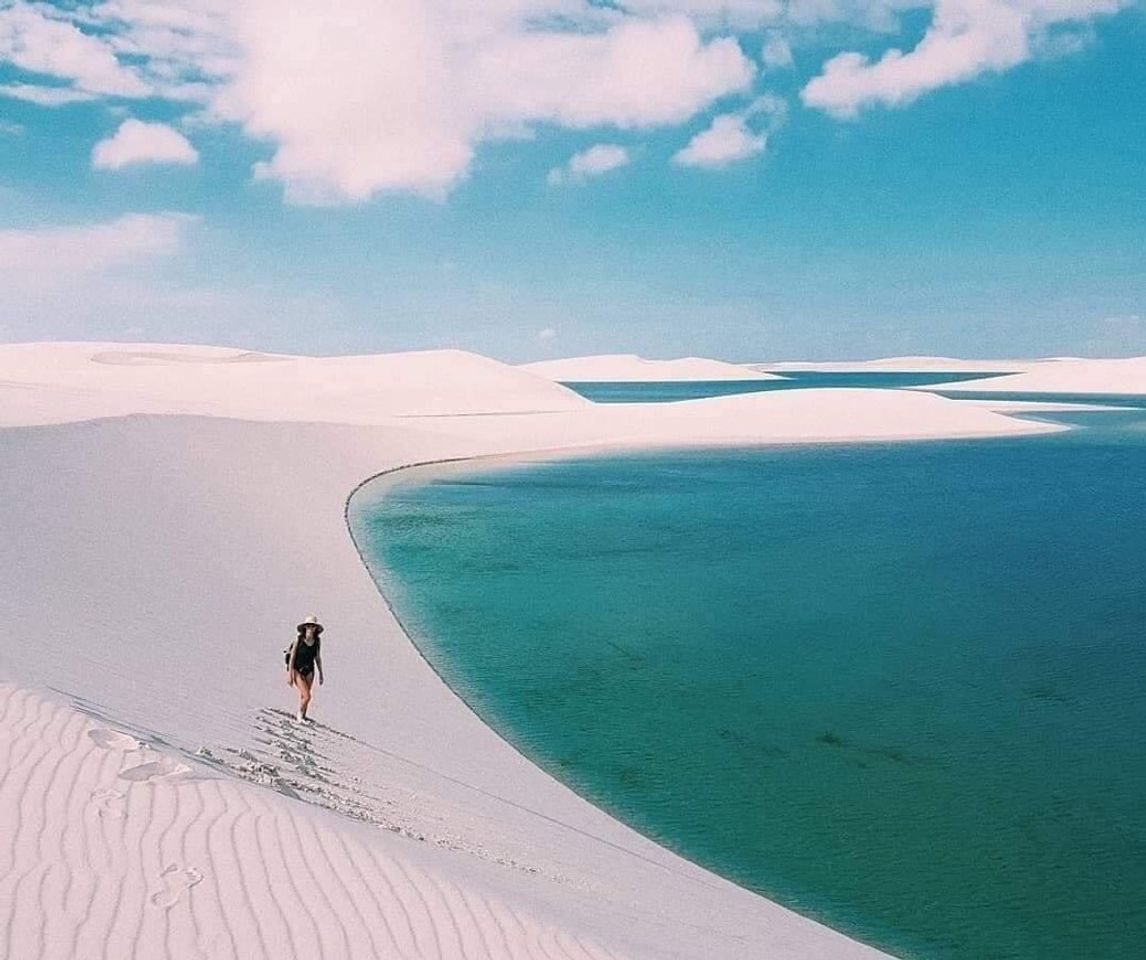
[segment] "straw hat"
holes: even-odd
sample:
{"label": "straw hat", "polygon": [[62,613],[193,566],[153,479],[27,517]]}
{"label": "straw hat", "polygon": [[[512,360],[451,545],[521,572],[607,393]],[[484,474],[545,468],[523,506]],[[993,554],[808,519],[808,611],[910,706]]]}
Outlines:
{"label": "straw hat", "polygon": [[305,632],[306,628],[309,626],[314,626],[316,635],[322,633],[324,628],[319,622],[316,616],[312,615],[297,626],[297,629],[300,634]]}

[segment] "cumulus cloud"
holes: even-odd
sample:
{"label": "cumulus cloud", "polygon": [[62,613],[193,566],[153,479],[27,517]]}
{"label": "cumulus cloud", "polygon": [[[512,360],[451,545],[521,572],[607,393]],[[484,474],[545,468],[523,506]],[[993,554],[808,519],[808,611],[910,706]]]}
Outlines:
{"label": "cumulus cloud", "polygon": [[651,15],[683,12],[708,29],[727,28],[749,31],[777,25],[813,26],[826,23],[843,23],[883,31],[895,29],[898,24],[897,16],[900,11],[928,6],[928,0],[622,0],[616,5],[627,11]]}
{"label": "cumulus cloud", "polygon": [[92,167],[98,169],[117,170],[129,165],[152,164],[192,165],[198,161],[198,153],[191,144],[180,132],[165,124],[147,123],[131,118],[124,121],[112,136],[96,144],[92,152]]}
{"label": "cumulus cloud", "polygon": [[61,283],[77,276],[99,273],[110,268],[145,262],[174,255],[181,248],[187,228],[197,219],[177,212],[154,214],[127,214],[113,220],[96,224],[0,229],[0,265],[9,281],[23,277],[36,278],[36,283],[50,282]]}
{"label": "cumulus cloud", "polygon": [[719,168],[747,158],[764,151],[767,143],[767,134],[755,134],[749,130],[744,116],[740,114],[726,114],[715,117],[709,127],[695,135],[688,144],[674,155],[673,161],[679,165],[696,167]]}
{"label": "cumulus cloud", "polygon": [[631,161],[631,155],[626,148],[612,144],[598,144],[573,155],[566,164],[550,169],[546,181],[552,186],[580,182],[628,165]]}
{"label": "cumulus cloud", "polygon": [[672,161],[680,166],[719,169],[764,152],[767,146],[769,135],[781,126],[786,118],[787,107],[784,99],[771,95],[764,95],[740,112],[718,115],[712,121],[709,127],[695,135],[686,146],[673,156]]}
{"label": "cumulus cloud", "polygon": [[68,82],[76,91],[89,94],[134,97],[146,95],[149,88],[131,69],[121,64],[107,44],[100,38],[81,31],[76,24],[62,18],[64,14],[47,7],[20,2],[0,10],[0,59],[24,71],[52,76]]}
{"label": "cumulus cloud", "polygon": [[282,186],[287,200],[304,203],[357,203],[391,190],[441,198],[467,176],[480,145],[545,128],[639,130],[678,126],[715,107],[724,110],[713,134],[688,157],[724,142],[727,154],[759,152],[761,132],[724,100],[752,96],[758,70],[741,48],[737,34],[763,37],[759,60],[767,71],[790,65],[792,41],[823,43],[825,23],[872,31],[897,31],[903,11],[934,8],[932,23],[914,50],[892,49],[874,61],[853,51],[831,58],[801,93],[806,105],[846,118],[873,104],[904,104],[934,88],[1012,66],[1045,51],[1066,52],[1086,43],[1088,22],[1133,0],[610,0],[334,0],[317,4],[250,0],[89,0],[56,6],[28,0],[0,0],[0,61],[7,69],[0,93],[48,107],[95,99],[163,99],[193,106],[199,123],[232,123],[267,151],[252,175]]}
{"label": "cumulus cloud", "polygon": [[53,80],[18,79],[0,92],[50,106],[92,96],[173,98],[202,103],[201,120],[235,123],[251,138],[266,143],[269,156],[253,170],[257,178],[281,183],[289,200],[311,203],[355,203],[395,189],[440,198],[468,174],[475,150],[484,142],[529,134],[536,127],[644,129],[683,123],[722,97],[750,92],[756,69],[733,36],[703,32],[684,3],[630,10],[579,0],[491,0],[476,7],[470,0],[336,0],[323,4],[282,4],[274,0],[108,0],[88,6],[48,8],[20,1],[0,12],[0,60]]}
{"label": "cumulus cloud", "polygon": [[890,49],[876,62],[857,52],[844,52],[826,62],[822,72],[804,87],[801,96],[805,104],[842,118],[855,117],[861,109],[877,104],[900,106],[940,87],[966,82],[986,72],[1000,72],[1028,60],[1052,29],[1065,23],[1083,23],[1096,16],[1114,13],[1126,5],[1126,0],[937,0],[931,24],[917,46],[909,51]]}
{"label": "cumulus cloud", "polygon": [[[545,122],[575,129],[594,127],[644,128],[681,123],[723,95],[750,89],[755,69],[732,38],[703,39],[689,20],[679,17],[649,22],[624,19],[592,32],[528,29],[520,22],[485,24],[479,37],[458,35],[458,22],[432,15],[428,4],[397,0],[380,6],[369,0],[342,0],[358,11],[341,25],[331,24],[327,7],[302,8],[270,35],[260,27],[259,2],[242,5],[249,18],[247,58],[219,102],[219,109],[253,135],[276,144],[272,158],[258,168],[259,177],[282,182],[290,199],[302,202],[355,202],[385,190],[404,190],[440,197],[467,174],[477,144]],[[320,48],[312,41],[317,32],[324,37]]]}
{"label": "cumulus cloud", "polygon": [[750,29],[782,19],[785,13],[785,3],[781,0],[623,0],[620,6],[629,11],[662,16],[667,13],[684,13],[707,25],[728,26],[744,29]]}

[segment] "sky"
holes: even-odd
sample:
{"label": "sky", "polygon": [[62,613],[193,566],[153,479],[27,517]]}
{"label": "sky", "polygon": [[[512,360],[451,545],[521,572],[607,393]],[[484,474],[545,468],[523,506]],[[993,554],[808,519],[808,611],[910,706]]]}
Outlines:
{"label": "sky", "polygon": [[512,362],[594,353],[713,356],[736,361],[845,359],[922,354],[971,357],[1146,355],[1146,5],[1140,0],[364,0],[113,0],[54,4],[0,0],[0,342],[79,339],[223,344],[283,352],[332,354],[461,347]]}

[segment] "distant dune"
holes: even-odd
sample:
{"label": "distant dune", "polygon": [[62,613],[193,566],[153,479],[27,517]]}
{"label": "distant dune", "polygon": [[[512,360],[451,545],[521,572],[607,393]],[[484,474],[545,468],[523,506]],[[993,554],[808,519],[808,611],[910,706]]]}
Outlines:
{"label": "distant dune", "polygon": [[748,369],[743,366],[710,359],[692,357],[669,360],[651,360],[628,354],[622,355],[596,355],[537,362],[523,365],[521,369],[554,381],[571,383],[580,382],[653,382],[686,381],[762,380],[774,379],[774,375]]}
{"label": "distant dune", "polygon": [[746,364],[750,370],[780,373],[787,371],[850,372],[950,372],[954,373],[971,372],[1003,372],[1010,373],[1024,371],[1049,360],[1016,359],[1010,360],[983,360],[965,359],[937,356],[903,356],[867,360],[814,362],[792,361]]}
{"label": "distant dune", "polygon": [[1123,359],[1087,359],[1065,358],[1034,365],[1024,372],[1011,376],[992,378],[988,380],[965,381],[942,385],[962,391],[1043,393],[1050,394],[1088,393],[1099,394],[1146,395],[1146,356]]}
{"label": "distant dune", "polygon": [[373,424],[390,417],[569,411],[583,408],[588,402],[567,388],[477,354],[453,350],[339,357],[311,357],[263,354],[203,346],[70,343],[0,345],[0,385],[20,388],[6,391],[0,411],[0,424],[65,422],[74,419],[142,413],[220,414],[254,420],[289,420]]}

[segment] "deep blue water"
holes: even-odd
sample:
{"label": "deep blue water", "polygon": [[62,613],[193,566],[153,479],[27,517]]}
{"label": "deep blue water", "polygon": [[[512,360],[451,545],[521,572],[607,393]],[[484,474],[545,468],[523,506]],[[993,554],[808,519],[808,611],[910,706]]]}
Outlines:
{"label": "deep blue water", "polygon": [[417,474],[382,499],[367,485],[351,504],[352,525],[374,573],[424,655],[477,712],[536,762],[637,829],[750,888],[900,955],[953,958],[1141,958],[1146,943],[1146,412],[1062,414],[1081,428],[1061,435],[993,440],[799,447],[630,455]]}
{"label": "deep blue water", "polygon": [[598,403],[635,403],[670,402],[755,392],[826,387],[894,388],[988,378],[1001,375],[989,373],[867,372],[829,373],[810,371],[806,372],[785,372],[782,379],[733,381],[630,382],[568,382],[564,384],[588,399]]}

